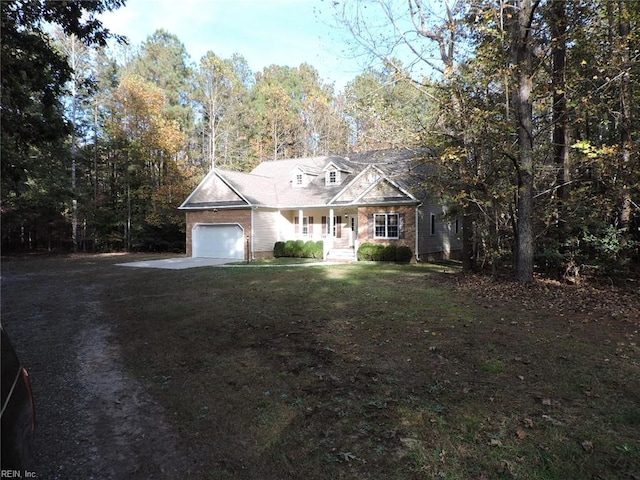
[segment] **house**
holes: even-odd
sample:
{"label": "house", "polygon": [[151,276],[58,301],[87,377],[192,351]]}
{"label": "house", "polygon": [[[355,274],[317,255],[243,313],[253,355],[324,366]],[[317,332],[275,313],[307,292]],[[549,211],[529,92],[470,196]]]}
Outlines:
{"label": "house", "polygon": [[410,247],[417,261],[450,258],[460,251],[461,222],[445,217],[446,210],[435,195],[429,195],[423,186],[426,168],[422,160],[430,153],[426,150],[396,149],[350,154],[346,156],[323,156],[262,162],[250,173],[212,169],[179,208],[186,212],[186,240],[188,256],[226,258],[242,260],[271,257],[276,241],[298,240],[324,240],[325,259],[339,258],[354,259],[359,245],[367,242]]}

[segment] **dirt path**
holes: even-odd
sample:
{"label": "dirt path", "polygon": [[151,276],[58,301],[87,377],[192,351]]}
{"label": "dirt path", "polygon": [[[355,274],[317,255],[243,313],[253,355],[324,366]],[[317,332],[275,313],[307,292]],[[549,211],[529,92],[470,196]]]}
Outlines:
{"label": "dirt path", "polygon": [[114,343],[109,325],[101,310],[99,276],[92,277],[85,269],[81,277],[67,270],[62,274],[52,270],[24,273],[18,268],[20,262],[3,263],[2,282],[2,320],[32,377],[37,407],[36,456],[32,470],[41,479],[63,480],[88,479],[163,479],[190,478],[194,463],[180,445],[166,418],[167,413],[154,401],[141,382],[131,377],[123,368],[119,345]]}

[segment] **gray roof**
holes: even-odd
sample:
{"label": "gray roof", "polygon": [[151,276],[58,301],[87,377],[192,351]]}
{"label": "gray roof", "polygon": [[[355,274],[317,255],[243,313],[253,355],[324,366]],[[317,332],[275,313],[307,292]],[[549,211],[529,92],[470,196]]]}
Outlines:
{"label": "gray roof", "polygon": [[[337,195],[346,190],[353,180],[366,169],[373,167],[378,169],[388,182],[405,192],[410,191],[414,176],[412,173],[424,162],[420,161],[430,154],[429,150],[395,149],[350,154],[343,156],[322,156],[261,162],[252,172],[247,173],[217,169],[209,173],[182,205],[182,209],[257,205],[282,208],[292,208],[328,205]],[[332,162],[341,172],[341,182],[335,185],[326,185],[324,168]],[[293,186],[293,172],[297,170],[308,175],[309,183],[302,187]],[[408,195],[404,201],[410,201],[412,196]]]}

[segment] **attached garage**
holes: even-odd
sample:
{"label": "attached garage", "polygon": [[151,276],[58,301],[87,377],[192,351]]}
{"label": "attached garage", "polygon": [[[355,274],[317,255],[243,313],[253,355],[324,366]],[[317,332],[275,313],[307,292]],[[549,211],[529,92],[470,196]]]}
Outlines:
{"label": "attached garage", "polygon": [[194,225],[192,232],[192,257],[220,258],[241,260],[245,259],[245,251],[244,232],[242,227],[238,223],[230,224],[199,224]]}

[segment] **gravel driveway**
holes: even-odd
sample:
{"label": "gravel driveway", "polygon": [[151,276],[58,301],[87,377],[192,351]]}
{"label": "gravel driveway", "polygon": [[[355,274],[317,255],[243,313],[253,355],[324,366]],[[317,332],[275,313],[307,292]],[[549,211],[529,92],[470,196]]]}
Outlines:
{"label": "gravel driveway", "polygon": [[[35,441],[36,457],[31,471],[40,479],[64,480],[87,479],[162,479],[195,478],[193,456],[181,445],[167,418],[167,413],[155,402],[142,383],[129,375],[123,368],[119,345],[113,340],[108,319],[100,305],[101,279],[105,274],[105,268],[89,267],[78,270],[63,269],[63,274],[52,267],[33,272],[32,261],[18,260],[2,261],[2,321],[32,378],[36,403],[37,423]],[[118,275],[120,269],[111,267],[107,275]]]}

